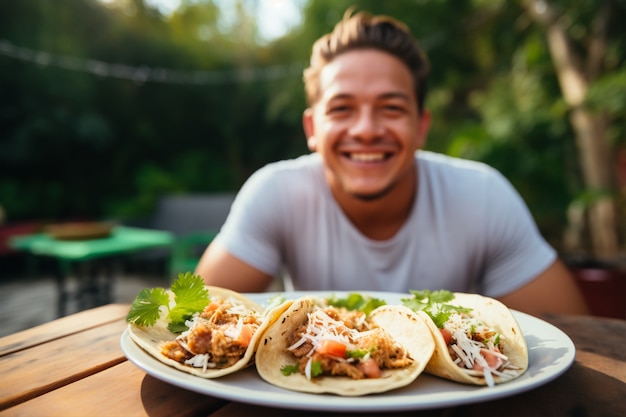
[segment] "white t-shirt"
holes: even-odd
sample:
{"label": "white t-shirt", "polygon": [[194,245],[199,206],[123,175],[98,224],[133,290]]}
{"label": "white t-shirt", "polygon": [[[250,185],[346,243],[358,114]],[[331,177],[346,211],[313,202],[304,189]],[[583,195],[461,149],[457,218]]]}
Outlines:
{"label": "white t-shirt", "polygon": [[418,170],[418,187],[412,212],[405,226],[392,238],[382,241],[372,240],[361,234],[347,218],[333,198],[324,177],[322,161],[318,154],[305,155],[296,159],[269,164],[252,175],[239,192],[232,206],[231,211],[217,238],[231,254],[265,273],[276,276],[284,270],[288,273],[296,290],[359,290],[405,292],[411,289],[447,289],[451,291],[474,292],[496,297],[517,289],[547,268],[556,259],[556,252],[541,236],[525,204],[509,182],[499,172],[484,164],[419,150],[416,154]]}

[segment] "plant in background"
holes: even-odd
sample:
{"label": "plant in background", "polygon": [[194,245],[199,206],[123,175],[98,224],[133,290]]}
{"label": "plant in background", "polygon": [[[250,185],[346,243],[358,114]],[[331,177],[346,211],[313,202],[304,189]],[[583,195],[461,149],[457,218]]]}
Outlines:
{"label": "plant in background", "polygon": [[[615,260],[620,250],[620,219],[617,212],[618,194],[616,164],[616,144],[611,136],[620,131],[621,138],[626,132],[616,122],[616,110],[623,110],[624,97],[623,80],[624,75],[622,50],[623,36],[611,37],[616,33],[623,33],[617,17],[620,10],[616,1],[590,2],[577,8],[562,7],[561,2],[545,0],[524,0],[523,5],[528,15],[545,30],[545,39],[572,129],[578,153],[578,165],[582,179],[581,197],[575,200],[569,211],[570,230],[564,243],[572,250],[583,251],[587,256],[601,260]],[[596,91],[608,92],[604,86],[623,87],[605,97],[614,99],[606,101],[593,92],[594,84]],[[584,241],[586,235],[589,241]]]}

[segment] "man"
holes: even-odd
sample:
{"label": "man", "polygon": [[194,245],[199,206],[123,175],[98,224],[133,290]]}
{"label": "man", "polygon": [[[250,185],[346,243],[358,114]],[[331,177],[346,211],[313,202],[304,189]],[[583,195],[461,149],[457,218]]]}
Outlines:
{"label": "man", "polygon": [[314,44],[310,66],[304,74],[308,105],[302,120],[311,154],[296,159],[270,164],[256,172],[243,186],[219,235],[205,251],[196,271],[209,284],[246,292],[261,291],[285,268],[296,290],[357,290],[405,291],[424,288],[479,293],[499,299],[510,307],[535,314],[546,312],[585,313],[587,309],[574,281],[553,250],[540,235],[522,199],[499,173],[481,163],[461,160],[420,150],[425,144],[431,116],[424,108],[428,62],[405,25],[388,17],[359,13],[345,16],[333,31]]}

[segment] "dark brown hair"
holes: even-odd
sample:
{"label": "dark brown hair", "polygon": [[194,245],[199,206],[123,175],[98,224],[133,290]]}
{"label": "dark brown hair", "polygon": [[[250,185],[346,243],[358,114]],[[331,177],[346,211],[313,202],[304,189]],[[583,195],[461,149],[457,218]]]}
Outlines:
{"label": "dark brown hair", "polygon": [[310,107],[318,100],[321,95],[319,81],[321,70],[335,58],[343,53],[357,49],[376,49],[390,54],[401,60],[408,68],[414,80],[414,90],[419,112],[423,110],[426,93],[426,80],[430,67],[428,59],[405,24],[388,16],[374,16],[366,12],[360,12],[351,16],[353,10],[349,9],[345,14],[343,18],[335,27],[332,32],[323,36],[314,43],[310,60],[310,66],[304,70],[304,80],[307,103]]}

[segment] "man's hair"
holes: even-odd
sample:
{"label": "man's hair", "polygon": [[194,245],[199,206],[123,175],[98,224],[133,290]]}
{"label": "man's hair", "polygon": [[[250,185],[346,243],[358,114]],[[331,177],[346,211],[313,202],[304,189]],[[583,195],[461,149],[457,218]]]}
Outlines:
{"label": "man's hair", "polygon": [[376,49],[392,55],[401,60],[408,67],[414,82],[414,90],[419,112],[423,111],[427,87],[426,82],[430,67],[428,59],[405,24],[388,16],[374,16],[366,12],[360,12],[351,16],[353,10],[349,9],[331,33],[324,35],[314,43],[310,60],[310,66],[304,70],[304,80],[307,103],[311,107],[320,97],[320,74],[323,68],[335,58],[343,53],[358,49]]}

